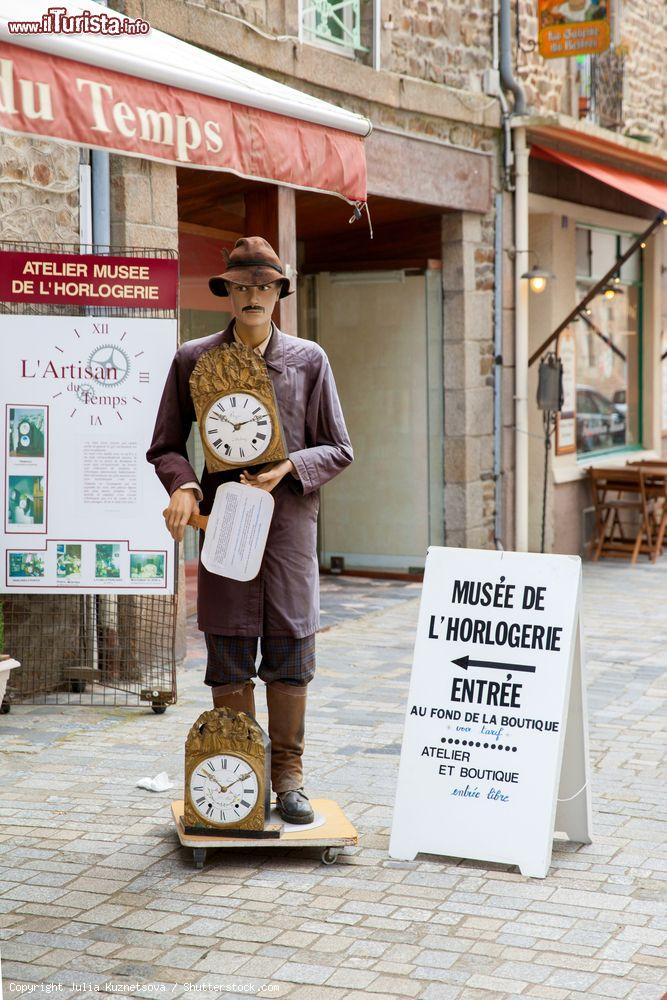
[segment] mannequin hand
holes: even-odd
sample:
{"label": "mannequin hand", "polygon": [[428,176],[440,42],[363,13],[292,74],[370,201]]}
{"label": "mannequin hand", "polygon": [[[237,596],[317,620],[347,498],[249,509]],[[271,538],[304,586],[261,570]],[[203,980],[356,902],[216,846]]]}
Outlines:
{"label": "mannequin hand", "polygon": [[179,542],[183,540],[185,528],[191,515],[200,512],[194,489],[183,489],[177,488],[172,495],[168,506],[163,512],[167,528],[174,539]]}
{"label": "mannequin hand", "polygon": [[292,461],[287,459],[255,475],[251,475],[247,470],[243,470],[240,477],[240,482],[243,484],[256,487],[270,492],[276,487],[285,476],[295,470]]}

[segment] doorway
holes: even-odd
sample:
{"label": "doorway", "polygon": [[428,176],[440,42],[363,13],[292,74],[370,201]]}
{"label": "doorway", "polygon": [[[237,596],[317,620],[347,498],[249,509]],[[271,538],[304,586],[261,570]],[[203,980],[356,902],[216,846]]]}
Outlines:
{"label": "doorway", "polygon": [[322,568],[329,569],[333,559],[343,560],[344,569],[406,572],[423,570],[428,545],[444,543],[442,320],[441,270],[432,268],[421,272],[392,271],[321,273],[307,278],[300,329],[322,346],[330,359],[356,458],[352,466],[323,489],[320,512],[319,556]]}

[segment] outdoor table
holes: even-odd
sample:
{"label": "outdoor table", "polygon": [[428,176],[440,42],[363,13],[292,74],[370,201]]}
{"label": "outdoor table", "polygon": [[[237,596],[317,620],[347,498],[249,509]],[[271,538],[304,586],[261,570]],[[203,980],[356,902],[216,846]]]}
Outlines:
{"label": "outdoor table", "polygon": [[666,526],[665,517],[667,513],[664,502],[666,478],[664,473],[657,472],[654,468],[627,465],[620,468],[591,468],[587,470],[591,486],[595,511],[595,537],[593,545],[593,560],[597,561],[602,556],[613,558],[629,558],[634,565],[640,553],[646,553],[654,563],[660,554]]}

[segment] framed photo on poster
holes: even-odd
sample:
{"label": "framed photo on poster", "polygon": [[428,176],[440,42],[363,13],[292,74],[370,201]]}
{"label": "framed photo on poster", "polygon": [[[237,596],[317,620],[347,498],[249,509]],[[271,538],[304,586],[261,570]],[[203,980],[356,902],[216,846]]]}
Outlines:
{"label": "framed photo on poster", "polygon": [[556,456],[576,452],[576,342],[574,328],[570,326],[560,333],[558,340],[557,352],[563,368],[563,408],[556,418]]}

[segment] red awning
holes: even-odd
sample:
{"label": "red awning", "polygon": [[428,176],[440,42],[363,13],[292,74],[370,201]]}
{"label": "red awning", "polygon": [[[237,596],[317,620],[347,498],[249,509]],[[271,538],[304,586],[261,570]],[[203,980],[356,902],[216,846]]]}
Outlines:
{"label": "red awning", "polygon": [[562,151],[533,145],[531,149],[531,156],[562,164],[583,172],[603,183],[617,189],[627,195],[667,213],[667,183],[588,160]]}
{"label": "red awning", "polygon": [[[20,44],[7,40],[6,0],[0,0],[0,130],[15,134],[37,136],[188,167],[231,172],[245,178],[275,182],[296,188],[336,194],[351,202],[366,201],[366,168],[363,138],[371,129],[367,119],[247,70],[161,32],[151,30],[147,36],[118,39],[107,36],[20,35]],[[12,2],[13,13],[28,16],[36,5]],[[86,10],[107,10],[88,0],[83,0]],[[109,16],[124,17],[109,10]]]}

